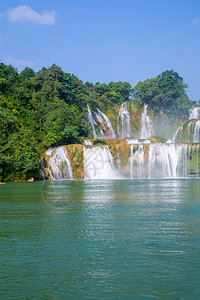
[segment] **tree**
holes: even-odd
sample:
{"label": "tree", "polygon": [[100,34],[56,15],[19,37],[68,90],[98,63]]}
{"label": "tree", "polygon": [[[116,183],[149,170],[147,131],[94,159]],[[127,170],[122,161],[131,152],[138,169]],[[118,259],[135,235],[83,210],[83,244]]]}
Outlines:
{"label": "tree", "polygon": [[36,75],[33,69],[32,69],[28,67],[27,67],[22,71],[21,71],[20,75],[24,77],[24,78],[28,78],[27,79],[35,76]]}
{"label": "tree", "polygon": [[176,116],[187,119],[188,115],[188,111],[192,104],[185,90],[187,86],[183,81],[183,77],[180,77],[178,73],[172,70],[168,71],[168,70],[154,78],[145,80],[144,82],[139,82],[133,90],[135,99],[142,101],[143,104],[148,104],[155,113],[157,113],[161,111],[165,112],[169,116]]}

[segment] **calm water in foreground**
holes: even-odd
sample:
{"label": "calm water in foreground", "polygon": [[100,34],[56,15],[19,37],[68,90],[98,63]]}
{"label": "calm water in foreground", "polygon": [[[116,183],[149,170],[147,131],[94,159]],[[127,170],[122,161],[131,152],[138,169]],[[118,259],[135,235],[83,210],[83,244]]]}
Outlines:
{"label": "calm water in foreground", "polygon": [[19,183],[10,183],[0,186],[0,299],[200,299],[200,180],[134,180],[70,181]]}

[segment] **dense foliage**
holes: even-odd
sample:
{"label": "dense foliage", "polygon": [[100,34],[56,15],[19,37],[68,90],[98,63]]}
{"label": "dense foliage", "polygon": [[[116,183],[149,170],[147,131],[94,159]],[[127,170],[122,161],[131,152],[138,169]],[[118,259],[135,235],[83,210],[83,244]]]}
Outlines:
{"label": "dense foliage", "polygon": [[183,77],[180,77],[178,73],[172,70],[168,71],[168,70],[154,78],[145,80],[144,82],[139,82],[134,89],[134,97],[139,100],[144,104],[149,104],[149,106],[155,113],[159,113],[161,111],[165,113],[169,116],[175,116],[180,118],[187,119],[188,117],[188,110],[193,104],[190,100],[185,90],[187,86],[183,81]]}
{"label": "dense foliage", "polygon": [[98,107],[107,112],[114,105],[121,105],[121,102],[131,100],[134,94],[136,99],[149,104],[152,108],[156,112],[162,109],[169,113],[174,111],[183,113],[191,104],[185,92],[185,86],[178,74],[171,71],[163,73],[154,79],[148,80],[143,83],[139,82],[137,86],[133,89],[128,82],[111,82],[108,84],[102,84],[98,83],[94,84],[87,82],[85,84],[75,76],[64,72],[58,66],[54,65],[48,68],[44,68],[36,74],[31,68],[26,68],[19,74],[17,70],[11,66],[0,63],[0,181],[25,180],[32,177],[38,179],[40,166],[39,161],[40,156],[48,147],[74,143],[82,143],[84,138],[88,136],[88,130],[86,125],[87,117],[87,104],[92,108]]}
{"label": "dense foliage", "polygon": [[58,67],[54,65],[48,69],[44,68],[37,74],[29,68],[27,68],[19,74],[13,67],[4,65],[1,62],[0,67],[0,180],[24,180],[31,177],[38,178],[39,160],[39,153],[51,146],[56,145],[73,143],[81,141],[81,137],[88,134],[85,127],[86,119],[86,115],[84,108],[86,100],[83,83],[75,76],[65,73]]}

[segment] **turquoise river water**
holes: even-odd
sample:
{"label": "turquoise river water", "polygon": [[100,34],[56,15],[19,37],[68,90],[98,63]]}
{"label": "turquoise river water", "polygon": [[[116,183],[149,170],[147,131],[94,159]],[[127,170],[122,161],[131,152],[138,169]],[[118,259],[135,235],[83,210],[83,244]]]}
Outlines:
{"label": "turquoise river water", "polygon": [[200,179],[195,179],[169,180],[133,180],[69,181],[18,183],[9,183],[0,186],[0,299],[200,299]]}

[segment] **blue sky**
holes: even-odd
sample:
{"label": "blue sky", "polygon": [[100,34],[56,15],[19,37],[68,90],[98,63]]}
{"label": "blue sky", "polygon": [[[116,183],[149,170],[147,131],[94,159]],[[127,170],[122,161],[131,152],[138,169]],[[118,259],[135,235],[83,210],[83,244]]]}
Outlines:
{"label": "blue sky", "polygon": [[38,71],[44,66],[49,66],[56,62],[64,71],[74,74],[84,81],[107,83],[111,81],[128,81],[134,86],[138,81],[153,77],[168,69],[173,69],[179,73],[188,85],[188,94],[192,100],[200,100],[200,0],[96,0],[50,0],[46,1],[36,0],[23,1],[13,0],[0,2],[0,58],[2,62],[10,64],[21,70],[28,66]]}

